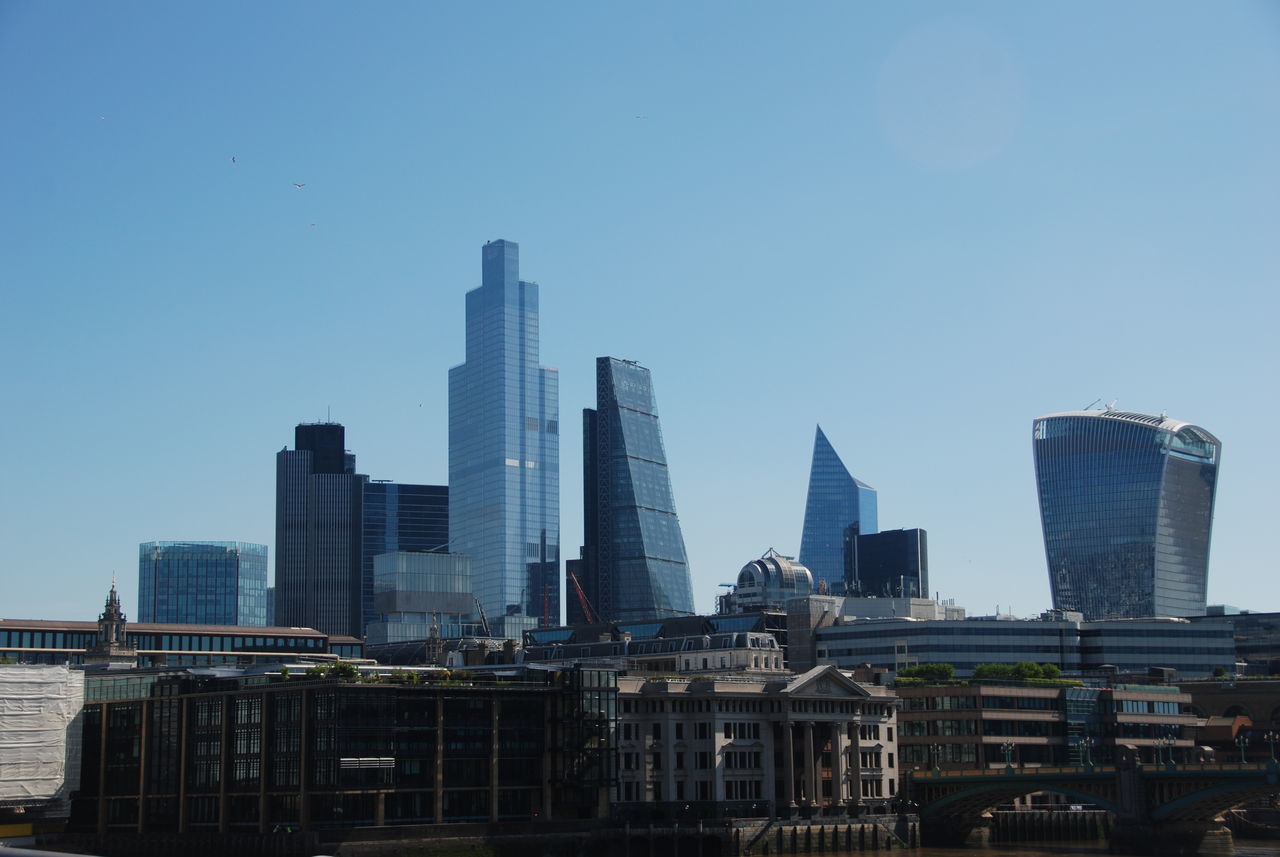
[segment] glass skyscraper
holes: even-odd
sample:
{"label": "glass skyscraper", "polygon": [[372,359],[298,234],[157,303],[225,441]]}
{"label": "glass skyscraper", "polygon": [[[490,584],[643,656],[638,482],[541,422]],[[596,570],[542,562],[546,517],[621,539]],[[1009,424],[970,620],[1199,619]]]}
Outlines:
{"label": "glass skyscraper", "polygon": [[845,582],[844,541],[846,528],[855,523],[863,535],[878,532],[876,490],[852,477],[819,425],[816,430],[799,556],[799,562],[812,572],[815,587],[821,588],[824,583],[830,594],[843,594]]}
{"label": "glass skyscraper", "polygon": [[519,280],[517,243],[498,239],[482,247],[482,284],[466,294],[466,361],[449,372],[449,550],[470,556],[474,590],[496,635],[514,638],[533,626],[559,624],[559,442],[557,370],[539,365],[539,286]]}
{"label": "glass skyscraper", "polygon": [[[572,563],[585,596],[601,621],[618,622],[656,620],[695,613],[686,553],[674,502],[649,370],[634,362],[602,357],[597,360],[597,410],[584,409],[584,542],[581,561]],[[569,595],[567,613],[570,624],[588,621],[575,595]]]}
{"label": "glass skyscraper", "polygon": [[139,545],[139,597],[138,622],[150,623],[243,626],[265,626],[269,624],[267,589],[267,546],[237,542],[154,541]]}
{"label": "glass skyscraper", "polygon": [[355,473],[355,456],[344,449],[345,428],[337,423],[299,424],[295,430],[295,449],[277,452],[275,625],[286,627],[305,627],[332,634],[361,637],[363,617],[363,591],[361,567],[363,489],[368,477]]}
{"label": "glass skyscraper", "polygon": [[448,486],[398,483],[387,480],[370,480],[364,484],[363,505],[362,561],[361,566],[363,610],[363,620],[365,627],[379,618],[380,612],[375,605],[375,557],[381,554],[395,552],[448,552]]}
{"label": "glass skyscraper", "polygon": [[1212,516],[1221,444],[1212,434],[1197,426],[1168,418],[1109,410],[1059,413],[1034,420],[1033,449],[1048,568],[1054,607],[1081,611],[1088,620],[1118,617],[1197,616],[1204,614]]}

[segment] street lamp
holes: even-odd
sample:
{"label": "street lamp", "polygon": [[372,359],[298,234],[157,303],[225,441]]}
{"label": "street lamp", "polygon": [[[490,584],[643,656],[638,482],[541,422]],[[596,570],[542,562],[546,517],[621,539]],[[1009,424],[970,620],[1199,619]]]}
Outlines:
{"label": "street lamp", "polygon": [[936,771],[940,772],[942,759],[943,746],[940,744],[933,744],[932,748],[934,755],[934,763]]}
{"label": "street lamp", "polygon": [[1237,738],[1234,743],[1239,747],[1241,755],[1241,765],[1246,764],[1245,749],[1250,741],[1246,733],[1241,733]]}
{"label": "street lamp", "polygon": [[1277,759],[1275,752],[1275,744],[1280,738],[1274,731],[1268,731],[1263,736],[1263,740],[1267,742],[1270,748],[1270,755],[1272,763],[1276,763]]}
{"label": "street lamp", "polygon": [[1081,761],[1084,767],[1088,768],[1092,768],[1091,749],[1095,743],[1095,739],[1089,736],[1086,736],[1079,739],[1078,744],[1080,751]]}
{"label": "street lamp", "polygon": [[1013,764],[1013,756],[1015,748],[1015,743],[1006,741],[1001,744],[1001,750],[1003,755],[1006,768],[1012,768]]}

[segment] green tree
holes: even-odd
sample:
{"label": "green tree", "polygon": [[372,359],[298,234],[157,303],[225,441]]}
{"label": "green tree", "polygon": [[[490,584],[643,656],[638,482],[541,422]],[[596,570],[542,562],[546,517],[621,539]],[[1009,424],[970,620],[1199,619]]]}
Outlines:
{"label": "green tree", "polygon": [[1057,680],[1061,678],[1062,673],[1060,668],[1054,664],[1047,663],[1040,665],[1043,673],[1042,677],[1047,680]]}
{"label": "green tree", "polygon": [[1006,664],[987,663],[976,665],[971,676],[976,679],[1015,679],[1013,666]]}
{"label": "green tree", "polygon": [[953,665],[948,663],[925,663],[900,669],[896,676],[900,678],[917,678],[932,681],[950,681],[955,679],[955,669]]}
{"label": "green tree", "polygon": [[1024,680],[1039,679],[1043,678],[1043,671],[1040,665],[1032,662],[1020,662],[1013,666],[1013,676],[1019,680]]}

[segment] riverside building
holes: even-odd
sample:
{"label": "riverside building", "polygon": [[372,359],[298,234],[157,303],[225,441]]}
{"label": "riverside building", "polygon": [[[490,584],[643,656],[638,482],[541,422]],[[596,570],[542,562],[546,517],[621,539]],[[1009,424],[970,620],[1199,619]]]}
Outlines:
{"label": "riverside building", "polygon": [[835,667],[821,666],[800,675],[740,678],[713,676],[687,678],[624,676],[618,678],[619,722],[618,777],[613,799],[617,815],[631,819],[817,814],[843,815],[858,808],[885,809],[897,794],[896,697],[886,688],[858,683]]}

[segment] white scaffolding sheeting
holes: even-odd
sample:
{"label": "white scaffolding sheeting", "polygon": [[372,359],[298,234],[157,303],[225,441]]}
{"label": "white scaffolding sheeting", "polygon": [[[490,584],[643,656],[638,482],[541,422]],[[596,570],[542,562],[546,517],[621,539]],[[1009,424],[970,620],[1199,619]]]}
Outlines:
{"label": "white scaffolding sheeting", "polygon": [[0,665],[0,803],[10,805],[61,799],[78,786],[81,739],[81,713],[84,697],[84,672],[63,666]]}

